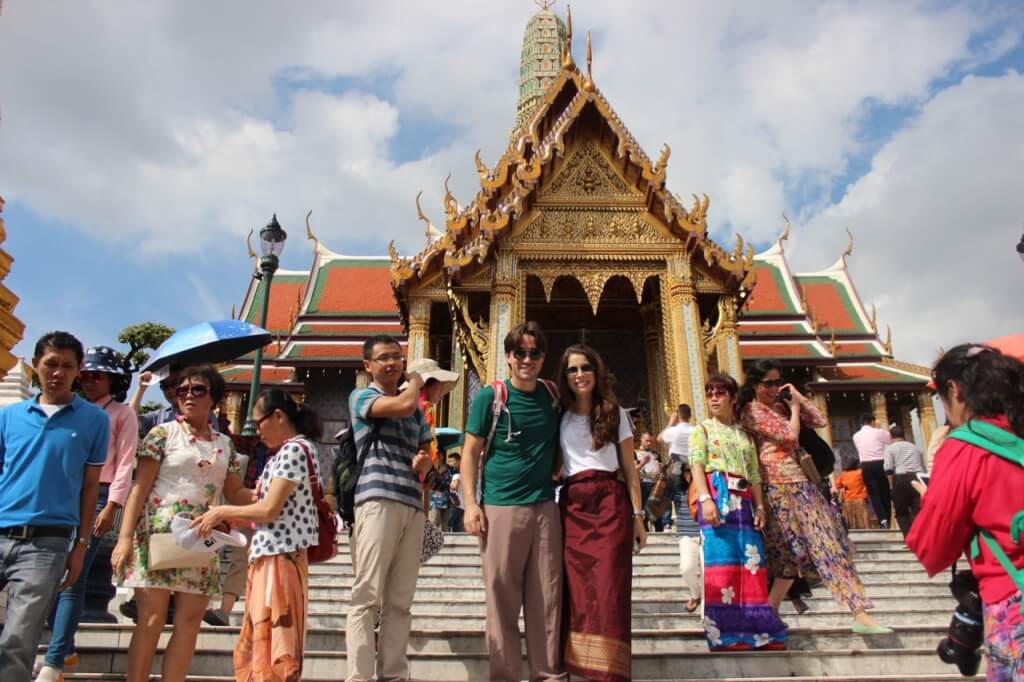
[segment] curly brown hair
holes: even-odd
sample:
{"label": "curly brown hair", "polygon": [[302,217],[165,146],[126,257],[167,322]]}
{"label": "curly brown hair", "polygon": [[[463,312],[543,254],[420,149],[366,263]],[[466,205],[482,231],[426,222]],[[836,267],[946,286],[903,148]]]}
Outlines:
{"label": "curly brown hair", "polygon": [[590,347],[582,344],[578,344],[567,347],[562,355],[558,372],[558,380],[560,399],[565,409],[571,409],[575,402],[575,395],[571,390],[566,372],[570,355],[583,355],[594,368],[595,382],[592,406],[589,418],[593,441],[592,446],[596,450],[607,444],[616,442],[620,423],[619,402],[612,388],[612,384],[604,362],[596,351]]}

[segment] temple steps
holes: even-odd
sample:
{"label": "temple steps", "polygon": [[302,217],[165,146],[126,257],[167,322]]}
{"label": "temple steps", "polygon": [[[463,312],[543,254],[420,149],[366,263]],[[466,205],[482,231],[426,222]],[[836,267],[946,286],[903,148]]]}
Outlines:
{"label": "temple steps", "polygon": [[[852,634],[850,614],[838,606],[825,588],[815,588],[808,613],[797,615],[786,601],[781,614],[790,627],[789,651],[756,653],[708,653],[699,615],[686,613],[683,606],[688,593],[678,572],[678,550],[673,534],[652,534],[649,546],[635,561],[633,616],[634,677],[638,680],[783,680],[802,682],[826,679],[830,682],[926,682],[961,679],[955,669],[940,662],[934,648],[945,632],[954,604],[942,575],[929,580],[895,531],[854,531],[857,564],[875,606],[874,616],[897,631],[891,635],[867,636]],[[475,537],[451,535],[441,553],[422,567],[415,600],[409,646],[412,675],[416,680],[486,680],[487,676],[482,579]],[[345,672],[345,613],[352,580],[347,538],[341,538],[339,557],[310,568],[310,608],[304,681],[341,680]],[[121,680],[132,625],[124,622],[109,625],[83,624],[78,637],[81,664],[65,677],[69,680]],[[202,627],[190,679],[212,682],[232,679],[231,653],[238,636],[241,603],[230,627]],[[162,647],[171,633],[168,627],[161,638]]]}

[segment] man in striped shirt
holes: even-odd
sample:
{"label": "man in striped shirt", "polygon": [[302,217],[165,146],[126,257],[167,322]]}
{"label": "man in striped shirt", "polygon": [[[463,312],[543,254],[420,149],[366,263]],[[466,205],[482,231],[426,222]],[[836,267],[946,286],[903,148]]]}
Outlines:
{"label": "man in striped shirt", "polygon": [[[346,631],[348,682],[361,682],[373,679],[398,680],[409,679],[407,647],[411,621],[411,608],[419,570],[425,518],[422,501],[420,477],[432,466],[427,449],[432,436],[417,402],[424,381],[417,373],[406,374],[401,347],[393,337],[382,335],[369,338],[363,346],[363,365],[374,381],[367,388],[354,390],[348,399],[357,452],[376,427],[376,441],[367,452],[355,491],[355,522],[350,544],[354,574]],[[381,611],[379,647],[374,644],[374,629],[378,607]]]}

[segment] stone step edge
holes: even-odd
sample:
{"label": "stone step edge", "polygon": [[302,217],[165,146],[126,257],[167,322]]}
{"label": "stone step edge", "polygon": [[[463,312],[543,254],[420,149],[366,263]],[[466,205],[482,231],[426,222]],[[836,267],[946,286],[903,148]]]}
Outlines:
{"label": "stone step edge", "polygon": [[[757,682],[942,682],[966,679],[958,674],[933,674],[923,673],[919,674],[857,676],[794,676],[757,678]],[[77,673],[69,672],[64,675],[66,680],[100,681],[117,680],[126,680],[126,675],[119,673]],[[680,678],[674,682],[752,682],[753,678],[717,677],[715,678]],[[190,675],[188,678],[189,682],[234,682],[235,677]],[[302,682],[337,682],[337,678],[306,678]],[[650,680],[634,679],[634,682],[673,682],[673,680]],[[160,675],[151,675],[149,680],[159,682]]]}

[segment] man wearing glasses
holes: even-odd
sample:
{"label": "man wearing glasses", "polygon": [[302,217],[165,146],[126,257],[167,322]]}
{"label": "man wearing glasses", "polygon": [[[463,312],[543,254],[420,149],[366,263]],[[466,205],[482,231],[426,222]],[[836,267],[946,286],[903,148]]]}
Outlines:
{"label": "man wearing glasses", "polygon": [[[487,609],[486,630],[491,680],[516,681],[521,679],[519,612],[523,609],[531,680],[564,680],[560,651],[562,600],[562,528],[558,509],[554,502],[554,479],[559,431],[558,400],[546,383],[538,381],[547,348],[544,334],[534,321],[516,326],[503,341],[511,378],[505,381],[506,402],[492,428],[495,387],[482,388],[473,400],[466,428],[461,467],[465,530],[480,537]],[[487,453],[483,452],[489,434],[493,433]],[[479,473],[481,499],[476,498]],[[479,463],[482,455],[485,463],[481,470]]]}
{"label": "man wearing glasses", "polygon": [[[368,338],[363,347],[363,365],[374,381],[367,388],[354,390],[348,400],[357,452],[369,436],[373,438],[355,489],[355,519],[350,545],[354,575],[346,628],[348,682],[409,679],[407,652],[412,603],[418,575],[425,523],[420,478],[432,465],[427,450],[433,437],[419,407],[419,394],[424,382],[417,372],[406,373],[401,347],[393,337],[381,335]],[[374,628],[379,608],[381,613],[378,647],[374,640]],[[400,390],[403,379],[408,383]]]}
{"label": "man wearing glasses", "polygon": [[[181,368],[173,365],[167,377],[159,382],[160,389],[168,405],[159,409],[138,416],[140,438],[144,438],[153,427],[175,419],[180,412],[178,404],[178,398],[175,391]],[[139,384],[130,406],[138,413],[143,396],[152,378],[152,373],[146,372],[139,376]]]}

